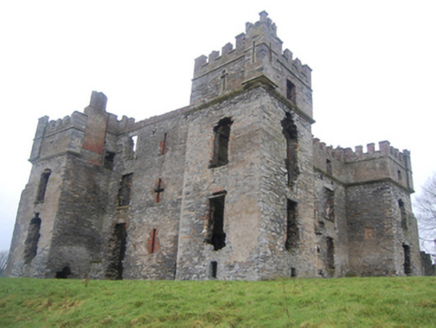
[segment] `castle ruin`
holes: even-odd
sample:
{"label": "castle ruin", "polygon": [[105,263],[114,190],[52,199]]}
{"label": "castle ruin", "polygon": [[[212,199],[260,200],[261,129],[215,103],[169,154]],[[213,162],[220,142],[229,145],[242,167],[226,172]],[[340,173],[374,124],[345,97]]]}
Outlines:
{"label": "castle ruin", "polygon": [[416,220],[411,209],[410,195],[413,191],[410,152],[394,149],[387,141],[356,148],[331,148],[312,136],[311,126],[314,122],[312,112],[311,69],[282,46],[274,24],[263,11],[258,22],[246,24],[246,32],[236,36],[235,46],[229,43],[220,50],[195,59],[190,106],[137,122],[124,116],[121,120],[105,110],[107,100],[105,94],[93,92],[88,108],[52,122],[46,116],[39,119],[30,158],[32,169],[19,206],[6,274],[12,277],[119,279],[259,280],[280,277],[316,277],[421,275],[421,267]]}

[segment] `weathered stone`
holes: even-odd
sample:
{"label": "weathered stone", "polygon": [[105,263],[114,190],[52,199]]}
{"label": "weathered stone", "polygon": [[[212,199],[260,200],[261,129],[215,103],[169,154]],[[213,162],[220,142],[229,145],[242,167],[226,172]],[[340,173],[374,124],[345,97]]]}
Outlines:
{"label": "weathered stone", "polygon": [[221,56],[216,50],[207,59],[204,55],[196,59],[190,106],[138,122],[125,117],[120,121],[105,110],[106,98],[103,94],[94,92],[84,114],[76,112],[62,120],[48,122],[48,116],[39,120],[31,154],[32,172],[20,202],[7,270],[7,276],[17,276],[107,279],[204,279],[257,280],[281,277],[339,277],[347,274],[370,275],[418,275],[422,273],[415,219],[411,210],[410,195],[413,190],[409,151],[400,152],[385,142],[380,142],[380,152],[370,143],[366,154],[360,145],[355,150],[329,147],[311,136],[312,110],[311,70],[287,50],[282,53],[282,43],[276,34],[276,27],[263,11],[260,22],[247,25],[247,33],[237,36],[235,50],[230,44],[224,45]]}

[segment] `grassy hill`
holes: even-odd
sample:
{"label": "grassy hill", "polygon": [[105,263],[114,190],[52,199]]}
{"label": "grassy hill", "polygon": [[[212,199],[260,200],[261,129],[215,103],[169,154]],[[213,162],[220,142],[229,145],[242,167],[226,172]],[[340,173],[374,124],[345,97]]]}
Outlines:
{"label": "grassy hill", "polygon": [[0,278],[0,327],[216,327],[436,327],[436,277],[403,277],[397,278],[295,279],[257,282],[231,281],[92,281],[18,278]]}

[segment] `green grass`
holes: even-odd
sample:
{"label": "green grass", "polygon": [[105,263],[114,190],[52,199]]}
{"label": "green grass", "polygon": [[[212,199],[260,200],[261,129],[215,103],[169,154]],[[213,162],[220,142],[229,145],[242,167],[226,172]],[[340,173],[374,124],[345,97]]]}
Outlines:
{"label": "green grass", "polygon": [[296,279],[254,282],[204,281],[92,281],[18,278],[0,278],[0,327],[198,327],[436,327],[436,277],[405,277],[398,278]]}

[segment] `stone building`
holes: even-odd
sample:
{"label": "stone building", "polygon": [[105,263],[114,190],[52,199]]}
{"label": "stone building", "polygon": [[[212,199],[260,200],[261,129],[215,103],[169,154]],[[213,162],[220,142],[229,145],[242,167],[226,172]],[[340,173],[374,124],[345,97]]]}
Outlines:
{"label": "stone building", "polygon": [[190,105],[163,115],[139,121],[124,116],[121,120],[105,110],[107,100],[104,94],[93,91],[90,104],[85,110],[55,121],[45,117],[39,119],[30,159],[33,167],[19,206],[7,270],[8,276],[110,279],[197,279],[256,280],[280,277],[315,277],[418,275],[422,273],[416,221],[411,209],[410,195],[413,191],[410,152],[394,149],[387,141],[380,142],[377,151],[374,144],[368,144],[365,153],[360,145],[354,149],[330,148],[312,136],[312,104],[311,69],[287,50],[282,51],[282,41],[277,37],[275,24],[262,11],[259,22],[246,24],[246,32],[236,36],[235,47],[228,43],[221,50],[196,59]]}

